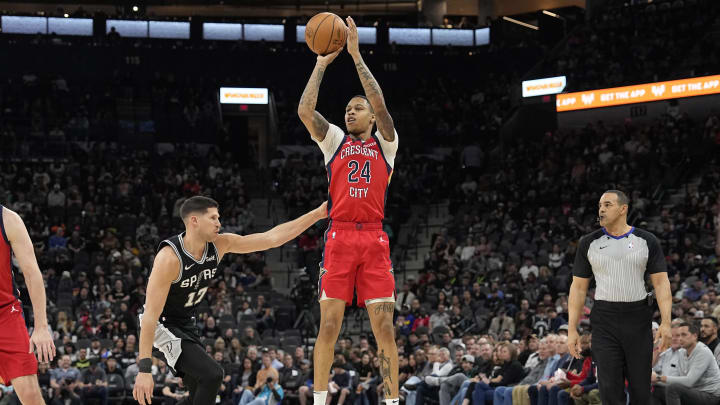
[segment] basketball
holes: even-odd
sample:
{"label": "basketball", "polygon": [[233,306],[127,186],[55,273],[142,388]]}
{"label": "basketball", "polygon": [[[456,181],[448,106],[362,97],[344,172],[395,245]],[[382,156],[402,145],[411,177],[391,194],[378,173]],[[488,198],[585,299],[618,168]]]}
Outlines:
{"label": "basketball", "polygon": [[322,12],[312,17],[307,24],[305,30],[305,39],[308,46],[313,52],[319,55],[325,55],[334,52],[345,45],[347,34],[347,27],[341,18],[335,14],[327,12]]}

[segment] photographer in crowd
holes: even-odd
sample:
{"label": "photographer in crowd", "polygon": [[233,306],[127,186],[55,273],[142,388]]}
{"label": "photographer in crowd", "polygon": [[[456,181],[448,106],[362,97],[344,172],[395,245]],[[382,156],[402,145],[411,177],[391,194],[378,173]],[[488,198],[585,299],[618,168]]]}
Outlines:
{"label": "photographer in crowd", "polygon": [[276,405],[280,403],[284,396],[283,390],[278,381],[276,376],[268,376],[264,382],[252,392],[249,390],[244,390],[238,405]]}
{"label": "photographer in crowd", "polygon": [[51,405],[65,405],[68,399],[71,405],[81,405],[80,397],[75,393],[81,378],[81,373],[77,368],[71,367],[70,355],[63,355],[59,362],[59,367],[52,370],[50,381],[51,386],[54,390],[54,396]]}

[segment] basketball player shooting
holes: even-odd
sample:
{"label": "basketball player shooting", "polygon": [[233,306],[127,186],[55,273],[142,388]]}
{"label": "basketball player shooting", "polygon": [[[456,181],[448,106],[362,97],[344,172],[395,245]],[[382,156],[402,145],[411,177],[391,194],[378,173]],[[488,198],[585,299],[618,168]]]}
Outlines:
{"label": "basketball player shooting", "polygon": [[[363,60],[359,50],[357,28],[352,18],[348,17],[347,48],[354,62],[366,96],[353,96],[345,107],[345,124],[348,134],[338,127],[329,123],[315,108],[320,84],[327,67],[338,55],[342,49],[324,56],[318,56],[315,67],[299,102],[298,115],[323,153],[329,181],[328,215],[330,220],[324,239],[325,244],[318,285],[321,314],[320,330],[314,349],[314,405],[325,405],[330,367],[333,360],[334,348],[341,326],[346,305],[352,304],[354,289],[357,293],[357,304],[367,309],[377,344],[386,405],[398,404],[398,357],[394,336],[393,319],[395,284],[387,235],[382,229],[385,198],[391,177],[399,140],[380,87]],[[373,134],[374,123],[378,130]]]}
{"label": "basketball player shooting", "polygon": [[[34,248],[26,227],[21,217],[16,213],[0,205],[0,281],[0,384],[11,385],[23,405],[39,405],[45,403],[37,379],[38,362],[51,362],[56,353],[56,349],[48,328],[46,312],[46,297],[43,279],[34,252]],[[28,335],[23,311],[11,266],[13,253],[24,276],[33,307],[34,321],[34,330],[31,338]],[[35,348],[37,352],[37,360],[33,354]]]}
{"label": "basketball player shooting", "polygon": [[292,221],[278,225],[267,232],[243,236],[233,234],[219,233],[220,225],[217,202],[207,197],[196,196],[188,199],[181,205],[180,212],[186,231],[161,242],[148,282],[144,312],[140,315],[139,372],[133,390],[133,398],[142,405],[151,403],[154,383],[151,373],[152,364],[151,355],[164,360],[183,381],[190,391],[190,403],[196,405],[214,404],[224,376],[223,368],[206,353],[195,324],[194,314],[216,275],[217,266],[226,253],[241,254],[265,250],[279,246],[296,237],[317,221],[327,217],[327,203]]}

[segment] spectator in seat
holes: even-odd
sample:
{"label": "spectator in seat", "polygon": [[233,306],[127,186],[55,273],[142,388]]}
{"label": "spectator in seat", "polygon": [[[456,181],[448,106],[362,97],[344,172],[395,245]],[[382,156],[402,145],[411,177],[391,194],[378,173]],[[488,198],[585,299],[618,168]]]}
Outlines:
{"label": "spectator in seat", "polygon": [[6,386],[0,382],[0,405],[16,405],[20,404],[19,399],[17,395],[14,391],[14,386]]}
{"label": "spectator in seat", "polygon": [[[278,352],[275,348],[269,347],[271,348],[263,348],[263,354],[266,350],[270,356],[271,360],[272,359],[271,363],[273,368],[277,370],[281,370],[284,366],[282,355],[278,356]],[[285,384],[280,383],[283,387],[287,388]]]}
{"label": "spectator in seat", "polygon": [[209,316],[206,320],[203,328],[201,334],[205,338],[214,339],[221,336],[221,330],[216,324],[214,317]]}
{"label": "spectator in seat", "polygon": [[234,387],[232,395],[232,403],[237,404],[242,396],[243,390],[248,390],[253,391],[256,384],[257,370],[255,370],[254,363],[249,357],[244,357],[242,364],[242,368],[239,373],[233,376],[234,381],[233,383]]}
{"label": "spectator in seat", "polygon": [[244,331],[244,336],[240,340],[242,345],[246,347],[253,346],[259,346],[262,342],[258,336],[254,328],[250,327],[246,327]]}
{"label": "spectator in seat", "polygon": [[80,405],[80,397],[75,393],[82,376],[80,372],[77,368],[71,367],[70,359],[70,355],[63,355],[59,361],[59,367],[51,371],[50,385],[54,389],[53,404],[64,405],[68,400],[73,405]]}
{"label": "spectator in seat", "polygon": [[76,360],[73,364],[73,366],[79,370],[81,372],[90,367],[90,359],[88,359],[87,354],[87,349],[85,348],[81,348],[78,353],[77,359]]}
{"label": "spectator in seat", "polygon": [[578,384],[571,387],[569,391],[569,395],[573,400],[575,405],[602,405],[599,392],[597,378],[597,367],[594,361],[591,369],[586,379]]}
{"label": "spectator in seat", "polygon": [[416,400],[414,405],[423,405],[427,397],[434,398],[438,398],[440,387],[441,377],[447,377],[453,368],[453,364],[450,358],[450,352],[446,347],[442,347],[437,350],[437,355],[436,360],[433,364],[431,373],[429,376],[425,376],[424,380],[419,383],[417,387],[417,393]]}
{"label": "spectator in seat", "polygon": [[437,308],[437,312],[434,313],[430,316],[429,323],[430,330],[434,330],[437,327],[448,327],[450,322],[450,315],[446,312],[445,308],[445,304],[440,303]]}
{"label": "spectator in seat", "polygon": [[[105,371],[109,381],[110,380],[110,376],[115,374],[118,375],[124,379],[122,370],[118,367],[118,363],[115,357],[111,356],[107,358],[105,365]],[[122,390],[108,386],[108,395],[112,397],[118,395]]]}
{"label": "spectator in seat", "polygon": [[554,354],[554,349],[550,343],[549,345],[547,338],[543,338],[538,344],[537,361],[524,378],[515,386],[500,386],[495,388],[493,404],[502,405],[511,405],[514,403],[518,403],[519,401],[513,402],[514,390],[524,386],[526,387],[533,384],[537,384],[542,379],[550,357]]}
{"label": "spectator in seat", "polygon": [[715,356],[720,365],[720,339],[718,339],[718,322],[717,318],[710,316],[705,316],[701,322],[701,339],[703,343],[705,343]]}
{"label": "spectator in seat", "polygon": [[182,379],[180,379],[176,382],[170,383],[162,388],[162,393],[165,398],[162,404],[165,405],[174,405],[184,403],[184,399],[189,398],[189,392],[183,383]]}
{"label": "spectator in seat", "polygon": [[526,257],[524,261],[524,266],[520,267],[519,272],[521,276],[523,281],[526,281],[528,274],[533,273],[537,278],[539,275],[539,270],[538,266],[533,263],[532,257]]}
{"label": "spectator in seat", "polygon": [[529,394],[531,404],[535,405],[539,403],[546,403],[548,399],[551,387],[561,382],[560,378],[556,377],[557,371],[562,370],[565,374],[573,363],[573,357],[568,353],[567,340],[567,336],[563,335],[556,335],[555,346],[555,352],[559,357],[556,367],[550,377],[542,380],[536,385],[528,387],[528,396]]}
{"label": "spectator in seat", "polygon": [[[682,346],[679,324],[675,323],[672,328],[672,338],[670,347],[661,353],[658,352],[658,348],[656,348],[653,354],[653,370],[657,375],[672,376],[682,376],[686,367],[685,361],[686,355],[686,351]],[[665,384],[659,381],[653,383],[652,400],[654,404],[665,404]]]}
{"label": "spectator in seat", "polygon": [[451,399],[457,394],[464,382],[469,380],[472,376],[476,375],[475,358],[472,354],[466,354],[462,356],[460,363],[461,370],[457,373],[444,377],[439,378],[440,382],[439,399],[441,404],[449,404]]}
{"label": "spectator in seat", "polygon": [[294,357],[294,364],[302,364],[302,360],[306,360],[304,347],[300,346],[295,347]]}
{"label": "spectator in seat", "polygon": [[263,387],[267,382],[268,377],[273,377],[274,381],[278,381],[279,377],[278,371],[272,366],[272,360],[269,354],[270,353],[266,351],[262,353],[262,368],[258,372],[256,378],[256,383],[253,389],[256,390]]}
{"label": "spectator in seat", "polygon": [[574,367],[567,370],[565,378],[561,379],[549,389],[548,404],[555,405],[567,405],[570,400],[570,391],[575,387],[581,384],[591,374],[595,365],[590,347],[591,336],[589,333],[581,335],[580,340],[582,362],[577,361],[573,362]]}
{"label": "spectator in seat", "polygon": [[279,384],[284,387],[286,394],[292,393],[296,394],[298,389],[302,384],[303,374],[293,363],[293,357],[289,354],[285,354],[283,358],[283,368],[279,372]]}
{"label": "spectator in seat", "polygon": [[248,390],[244,390],[238,405],[275,405],[280,403],[284,397],[284,392],[276,377],[271,376],[267,376],[267,379],[252,392]]}
{"label": "spectator in seat", "polygon": [[104,370],[98,366],[99,359],[91,359],[89,368],[82,372],[82,379],[80,384],[82,401],[83,403],[87,403],[87,398],[99,398],[102,405],[108,405],[108,383],[107,376]]}
{"label": "spectator in seat", "polygon": [[337,405],[343,405],[352,391],[352,379],[350,373],[349,374],[342,363],[336,361],[333,365],[333,373],[328,389],[328,394],[326,401],[326,405],[329,405],[332,401],[334,397],[337,397]]}
{"label": "spectator in seat", "polygon": [[496,338],[500,336],[502,331],[506,330],[510,331],[511,335],[515,335],[515,326],[513,318],[507,315],[505,309],[501,308],[498,312],[497,316],[493,317],[489,328],[488,333]]}
{"label": "spectator in seat", "polygon": [[53,396],[53,390],[50,383],[51,375],[49,368],[49,364],[41,362],[38,365],[38,370],[37,375],[39,386],[42,392],[43,398],[47,404]]}
{"label": "spectator in seat", "polygon": [[682,376],[659,376],[653,371],[651,378],[652,383],[660,381],[666,384],[665,401],[667,405],[694,405],[715,404],[720,401],[720,369],[714,355],[704,343],[698,341],[700,330],[698,324],[683,323],[679,325],[681,343],[686,352],[686,373]]}
{"label": "spectator in seat", "polygon": [[307,405],[308,399],[313,399],[313,371],[310,367],[310,361],[304,358],[301,362],[301,367],[304,371],[303,376],[304,381],[302,385],[298,388],[298,398],[300,405]]}
{"label": "spectator in seat", "polygon": [[153,379],[155,385],[153,394],[157,396],[161,396],[162,394],[163,387],[172,382],[176,382],[176,380],[167,364],[162,360],[157,360],[156,372],[152,374]]}
{"label": "spectator in seat", "polygon": [[539,361],[539,345],[540,341],[536,335],[531,334],[527,336],[524,350],[519,354],[518,359],[519,362],[524,365],[524,368],[528,370],[532,369]]}
{"label": "spectator in seat", "polygon": [[492,402],[495,388],[502,386],[514,386],[522,379],[524,372],[522,366],[517,360],[517,349],[514,344],[503,342],[498,345],[497,357],[500,363],[500,367],[494,369],[490,376],[482,375],[475,377],[469,386],[462,404],[467,405],[471,402],[476,403]]}
{"label": "spectator in seat", "polygon": [[542,339],[546,345],[547,354],[548,358],[540,378],[525,378],[523,382],[514,387],[512,391],[512,400],[513,404],[530,404],[530,398],[528,392],[531,387],[536,387],[542,381],[550,379],[558,368],[560,364],[561,355],[557,353],[558,341],[558,335],[551,334]]}
{"label": "spectator in seat", "polygon": [[685,291],[683,297],[688,299],[693,302],[697,301],[707,292],[704,288],[704,283],[702,279],[698,279],[694,281],[694,282],[692,287],[688,287]]}

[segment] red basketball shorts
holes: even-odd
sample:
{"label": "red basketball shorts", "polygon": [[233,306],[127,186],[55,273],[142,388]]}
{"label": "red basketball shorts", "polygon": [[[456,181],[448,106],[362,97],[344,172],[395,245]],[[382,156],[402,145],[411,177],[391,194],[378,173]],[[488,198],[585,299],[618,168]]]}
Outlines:
{"label": "red basketball shorts", "polygon": [[357,291],[357,304],[361,307],[374,302],[394,302],[395,292],[395,282],[387,233],[383,232],[381,223],[361,223],[330,221],[330,225],[325,233],[324,239],[325,243],[318,284],[318,295],[320,300],[333,298],[345,301],[347,305],[351,305],[353,298],[353,292]]}
{"label": "red basketball shorts", "polygon": [[24,376],[37,374],[38,366],[37,360],[33,353],[29,353],[29,337],[24,318],[22,307],[18,301],[0,308],[0,376],[6,385],[10,385],[13,379]]}

